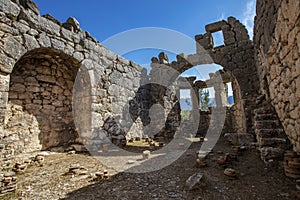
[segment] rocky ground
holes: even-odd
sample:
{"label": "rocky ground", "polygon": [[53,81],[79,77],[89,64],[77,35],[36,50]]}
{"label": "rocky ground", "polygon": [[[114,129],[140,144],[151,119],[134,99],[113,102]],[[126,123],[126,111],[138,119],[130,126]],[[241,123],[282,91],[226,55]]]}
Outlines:
{"label": "rocky ground", "polygon": [[[243,200],[252,199],[276,199],[280,200],[289,199],[295,199],[294,194],[296,190],[295,184],[295,180],[285,177],[282,167],[266,166],[259,158],[259,154],[256,149],[249,149],[239,152],[235,158],[231,146],[222,137],[213,150],[207,157],[204,162],[206,166],[199,166],[196,161],[197,157],[196,153],[202,143],[194,142],[188,150],[173,164],[158,171],[140,174],[118,173],[113,169],[108,168],[100,163],[97,159],[89,155],[69,153],[51,153],[45,157],[43,162],[36,162],[29,165],[24,173],[17,174],[18,183],[16,191],[7,195],[0,197],[1,200],[18,199],[26,200],[29,199],[39,200],[50,199],[71,199],[85,200],[92,199],[118,199],[122,200],[145,199],[179,199],[239,199]],[[193,190],[188,190],[186,184],[187,179],[192,175],[200,172],[205,176]],[[224,169],[230,167],[236,171],[236,177],[225,176]],[[231,154],[227,162],[222,163],[222,159],[226,153]]]}

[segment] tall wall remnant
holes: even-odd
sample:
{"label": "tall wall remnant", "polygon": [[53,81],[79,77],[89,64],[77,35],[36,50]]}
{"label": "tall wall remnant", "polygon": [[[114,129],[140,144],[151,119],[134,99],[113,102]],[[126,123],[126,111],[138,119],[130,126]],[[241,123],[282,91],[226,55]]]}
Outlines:
{"label": "tall wall remnant", "polygon": [[[197,53],[190,55],[185,55],[183,54],[177,55],[177,61],[169,63],[157,58],[152,58],[151,79],[158,79],[161,77],[168,77],[170,82],[178,77],[184,71],[198,65],[215,63],[221,65],[226,75],[221,74],[222,80],[218,80],[213,77],[206,83],[215,89],[217,106],[224,107],[225,105],[224,98],[225,90],[224,83],[232,82],[233,86],[235,105],[232,107],[234,115],[234,131],[242,133],[254,133],[252,126],[253,115],[252,111],[256,106],[255,102],[258,95],[259,87],[258,77],[254,59],[254,48],[253,43],[249,38],[246,28],[237,20],[230,16],[227,21],[224,20],[210,24],[205,27],[207,32],[205,34],[197,35],[195,37],[197,48]],[[215,46],[213,40],[212,33],[217,32],[218,31],[222,31],[224,38],[224,45],[220,46]],[[196,82],[193,88],[198,88]],[[174,69],[177,73],[171,73]],[[194,104],[199,106],[199,102]],[[170,77],[170,73],[171,74],[175,77]],[[161,69],[166,68],[166,70]]]}
{"label": "tall wall remnant", "polygon": [[254,38],[255,46],[255,53],[258,72],[261,84],[260,86],[261,92],[265,97],[265,107],[271,106],[278,116],[285,131],[272,127],[273,132],[268,133],[271,137],[276,138],[280,137],[286,133],[292,144],[295,152],[300,153],[300,66],[300,1],[269,1],[257,0],[257,15],[255,21],[255,34]]}

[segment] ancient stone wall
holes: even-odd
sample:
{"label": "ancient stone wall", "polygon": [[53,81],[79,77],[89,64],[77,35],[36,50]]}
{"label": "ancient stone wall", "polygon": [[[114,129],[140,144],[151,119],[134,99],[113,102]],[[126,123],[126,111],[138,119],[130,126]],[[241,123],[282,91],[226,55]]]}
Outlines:
{"label": "ancient stone wall", "polygon": [[[144,69],[136,64],[116,55],[104,47],[86,32],[82,31],[76,19],[70,17],[64,24],[58,21],[50,15],[40,16],[37,6],[31,1],[20,1],[0,0],[0,123],[1,157],[8,157],[20,153],[77,143],[83,143],[85,138],[96,138],[99,133],[95,130],[103,129],[104,121],[110,117],[114,118],[121,114],[129,100],[135,97],[141,82]],[[92,137],[92,133],[97,134]]]}
{"label": "ancient stone wall", "polygon": [[261,93],[265,96],[266,102],[270,102],[274,107],[283,126],[285,131],[294,147],[294,150],[300,153],[300,100],[300,44],[300,1],[273,0],[271,1],[257,0],[257,15],[255,21],[255,36],[254,36],[256,60],[261,83]]}
{"label": "ancient stone wall", "polygon": [[[233,17],[229,17],[227,22],[223,21],[217,22],[206,26],[207,33],[196,36],[196,41],[209,51],[215,63],[221,65],[226,72],[230,73],[233,86],[235,104],[232,108],[234,115],[234,128],[236,132],[252,133],[254,132],[252,126],[253,115],[252,111],[255,106],[255,100],[258,94],[259,87],[258,76],[256,70],[254,58],[254,50],[253,43],[249,38],[246,28],[237,20]],[[213,39],[211,34],[217,31],[222,31],[224,39],[224,46],[214,47]],[[205,43],[206,37],[209,42]],[[197,51],[202,51],[200,47]]]}
{"label": "ancient stone wall", "polygon": [[[207,25],[205,34],[196,35],[195,37],[197,48],[197,53],[190,55],[185,55],[183,54],[177,55],[177,60],[170,63],[162,56],[152,58],[151,78],[167,77],[163,81],[171,83],[184,71],[198,65],[215,63],[221,65],[226,73],[230,74],[229,80],[225,80],[225,82],[232,82],[234,91],[235,104],[232,108],[234,119],[232,120],[234,124],[233,128],[236,132],[245,133],[254,133],[253,126],[253,110],[256,106],[255,102],[258,95],[259,87],[259,82],[254,57],[254,48],[253,43],[249,38],[246,28],[236,19],[230,16],[227,21],[224,20]],[[208,84],[215,89],[215,93],[219,95],[215,100],[220,102],[218,106],[224,107],[225,104],[222,99],[224,99],[225,91],[223,75],[219,81],[217,74],[215,79],[212,77]],[[220,46],[215,46],[213,40],[212,33],[217,32],[218,31],[222,31],[224,39],[224,45]]]}
{"label": "ancient stone wall", "polygon": [[[142,67],[115,54],[104,47],[89,34],[81,29],[77,20],[71,17],[63,24],[50,15],[41,16],[35,3],[29,0],[0,0],[0,152],[1,158],[8,158],[15,154],[77,143],[89,144],[93,149],[101,146],[103,134],[112,139],[140,137],[162,127],[158,131],[162,136],[171,138],[180,123],[180,108],[177,96],[178,88],[171,86],[183,71],[198,65],[215,63],[221,65],[224,71],[216,72],[205,84],[209,87],[214,87],[216,93],[217,113],[224,114],[218,108],[224,107],[225,91],[224,83],[232,82],[235,104],[227,112],[225,123],[225,130],[243,133],[256,133],[263,159],[273,159],[271,152],[281,154],[288,147],[281,124],[292,142],[296,151],[300,153],[300,123],[299,119],[300,107],[300,90],[299,51],[300,47],[299,14],[300,3],[296,1],[268,1],[258,0],[254,42],[250,40],[246,29],[239,21],[232,17],[206,26],[206,33],[195,36],[197,52],[191,55],[177,54],[177,60],[170,63],[164,53],[152,59],[150,77]],[[212,34],[219,31],[223,32],[224,46],[215,46]],[[205,124],[201,129],[206,130],[210,116],[206,115],[201,117]],[[191,83],[191,91],[198,88],[197,83]],[[155,114],[155,118],[151,118],[151,112]],[[164,125],[159,121],[165,118]],[[199,114],[199,109],[192,112]]]}

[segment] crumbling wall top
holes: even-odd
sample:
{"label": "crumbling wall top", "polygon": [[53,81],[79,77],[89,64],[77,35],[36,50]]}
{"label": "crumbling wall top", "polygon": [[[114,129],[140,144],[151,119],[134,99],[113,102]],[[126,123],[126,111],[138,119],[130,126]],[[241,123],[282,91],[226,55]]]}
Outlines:
{"label": "crumbling wall top", "polygon": [[195,37],[196,42],[206,50],[215,48],[214,40],[212,34],[219,31],[222,31],[225,46],[230,45],[244,41],[248,41],[249,40],[249,36],[247,30],[244,25],[240,23],[237,19],[233,17],[229,17],[226,22],[225,20],[224,20],[212,23],[205,26],[206,33],[197,35]]}

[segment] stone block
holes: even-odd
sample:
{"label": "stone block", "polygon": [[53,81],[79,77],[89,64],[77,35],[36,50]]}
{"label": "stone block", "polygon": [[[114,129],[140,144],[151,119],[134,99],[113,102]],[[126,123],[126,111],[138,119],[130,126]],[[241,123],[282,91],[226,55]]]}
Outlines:
{"label": "stone block", "polygon": [[57,94],[63,94],[64,91],[61,87],[57,86],[53,86],[52,89],[52,93]]}
{"label": "stone block", "polygon": [[224,39],[224,44],[226,45],[230,45],[235,43],[236,41],[234,32],[230,30],[222,30]]}
{"label": "stone block", "polygon": [[38,111],[42,108],[41,107],[40,105],[30,104],[26,104],[25,107],[26,110],[29,111]]}
{"label": "stone block", "polygon": [[0,92],[8,92],[9,90],[9,84],[10,78],[11,77],[7,76],[0,75]]}
{"label": "stone block", "polygon": [[5,52],[12,58],[19,59],[24,53],[25,55],[26,50],[24,46],[14,37],[12,36],[8,36],[10,37],[3,38],[4,45],[0,48]]}
{"label": "stone block", "polygon": [[186,187],[186,189],[190,191],[191,190],[198,189],[196,188],[202,187],[206,185],[206,182],[204,174],[200,173],[196,173],[194,174],[187,179],[185,187]]}
{"label": "stone block", "polygon": [[18,21],[13,21],[13,26],[17,29],[22,33],[24,34],[25,33],[29,31],[30,29],[30,28],[27,22],[26,22],[22,20]]}
{"label": "stone block", "polygon": [[0,30],[5,33],[8,33],[10,35],[17,36],[19,34],[19,30],[13,27],[6,24],[2,24],[1,22],[0,26]]}
{"label": "stone block", "polygon": [[260,149],[261,153],[261,156],[263,160],[267,161],[271,159],[278,159],[282,158],[284,153],[284,149],[278,148],[268,147],[264,147]]}
{"label": "stone block", "polygon": [[53,35],[60,36],[60,31],[61,27],[57,24],[47,19],[42,17],[38,17],[38,24],[39,24],[38,26],[40,30],[45,31],[45,32]]}
{"label": "stone block", "polygon": [[290,117],[293,119],[295,119],[295,120],[300,118],[300,106],[298,106],[298,107],[291,111],[290,113]]}
{"label": "stone block", "polygon": [[220,21],[206,25],[205,28],[206,31],[212,33],[216,32],[221,30],[222,26],[226,26],[227,25],[226,21],[222,20],[223,21]]}
{"label": "stone block", "polygon": [[3,12],[8,16],[10,16],[16,19],[18,16],[20,12],[20,8],[15,4],[11,1],[4,0],[0,0],[0,10]]}
{"label": "stone block", "polygon": [[201,39],[200,38],[197,40],[196,41],[199,45],[205,49],[212,49],[213,47],[213,39],[211,33],[207,33],[203,35]]}
{"label": "stone block", "polygon": [[29,77],[25,78],[24,84],[26,85],[33,86],[39,86],[37,79],[34,77]]}
{"label": "stone block", "polygon": [[252,134],[246,133],[227,133],[223,136],[233,145],[248,145],[253,142],[254,142],[254,136]]}
{"label": "stone block", "polygon": [[39,92],[40,92],[40,87],[32,86],[30,86],[26,88],[26,91],[31,92],[36,92],[34,93]]}
{"label": "stone block", "polygon": [[[43,105],[43,111],[47,111],[46,112],[50,111],[50,113],[48,114],[53,113],[51,112],[55,110],[55,106],[51,105]],[[66,108],[65,110],[67,110]]]}
{"label": "stone block", "polygon": [[25,40],[25,45],[27,46],[27,50],[32,50],[40,47],[39,43],[37,41],[33,36],[25,34],[24,36]]}
{"label": "stone block", "polygon": [[259,146],[262,147],[273,147],[285,149],[287,147],[286,140],[287,139],[281,138],[260,138],[259,141]]}
{"label": "stone block", "polygon": [[52,73],[50,72],[52,72],[50,67],[46,66],[37,66],[35,70],[40,74],[47,75],[51,75]]}
{"label": "stone block", "polygon": [[24,92],[25,92],[25,88],[26,89],[24,85],[20,83],[16,83],[12,85],[10,89],[12,91],[17,92],[21,92],[19,93]]}
{"label": "stone block", "polygon": [[11,58],[6,56],[7,55],[1,54],[0,55],[0,71],[6,73],[11,73],[15,63],[15,60]]}
{"label": "stone block", "polygon": [[44,32],[40,34],[38,39],[37,39],[40,45],[40,46],[45,47],[51,47],[51,41],[50,39],[45,32]]}
{"label": "stone block", "polygon": [[42,104],[42,100],[33,100],[33,104],[41,105]]}
{"label": "stone block", "polygon": [[74,33],[69,30],[62,28],[61,31],[61,36],[65,39],[69,41],[72,41],[73,43],[73,37]]}
{"label": "stone block", "polygon": [[8,100],[8,92],[0,92],[0,110],[2,108],[6,108]]}
{"label": "stone block", "polygon": [[51,76],[43,75],[37,75],[37,79],[40,81],[48,83],[55,83],[56,81],[55,77]]}
{"label": "stone block", "polygon": [[84,55],[82,53],[78,52],[74,52],[73,57],[79,61],[79,62],[83,60],[84,59]]}
{"label": "stone block", "polygon": [[63,51],[64,51],[65,45],[63,41],[57,39],[51,38],[51,43],[53,48]]}

